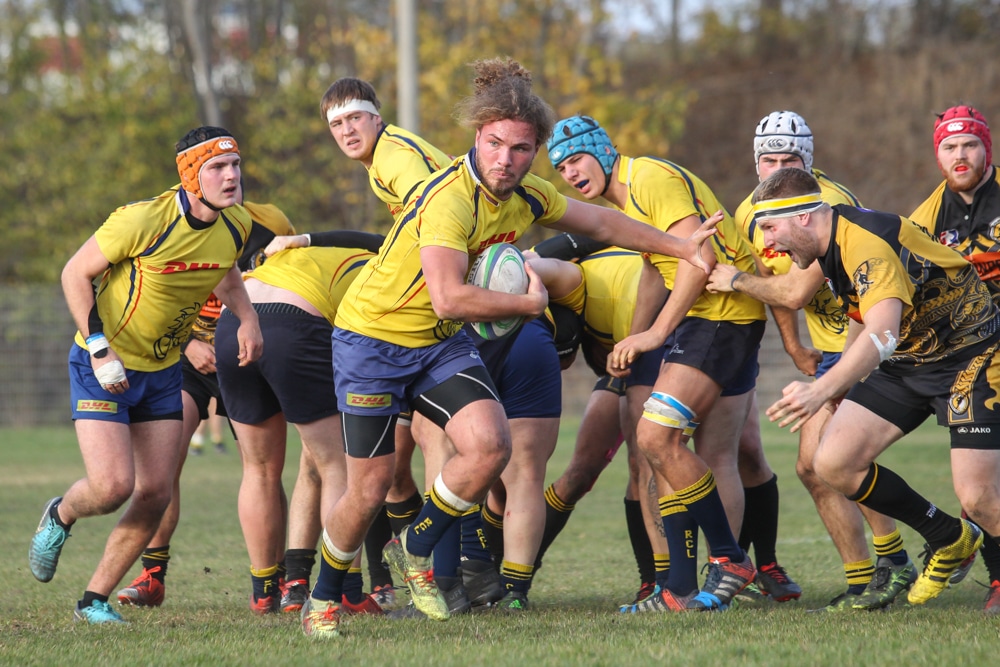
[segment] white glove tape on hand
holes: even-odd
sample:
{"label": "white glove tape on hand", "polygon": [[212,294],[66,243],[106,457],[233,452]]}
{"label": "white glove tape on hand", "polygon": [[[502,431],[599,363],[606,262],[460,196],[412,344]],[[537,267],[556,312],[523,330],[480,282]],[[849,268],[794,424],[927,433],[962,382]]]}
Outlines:
{"label": "white glove tape on hand", "polygon": [[126,381],[126,373],[121,361],[116,360],[102,366],[95,370],[95,375],[101,385],[111,385]]}
{"label": "white glove tape on hand", "polygon": [[880,358],[880,362],[885,362],[893,355],[897,347],[898,342],[890,330],[886,330],[884,333],[887,339],[886,343],[882,344],[876,334],[871,333],[870,336],[879,353]]}

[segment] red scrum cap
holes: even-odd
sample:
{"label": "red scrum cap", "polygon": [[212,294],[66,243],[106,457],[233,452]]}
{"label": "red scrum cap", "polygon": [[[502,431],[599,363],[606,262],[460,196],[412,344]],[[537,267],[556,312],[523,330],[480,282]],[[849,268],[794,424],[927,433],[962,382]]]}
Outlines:
{"label": "red scrum cap", "polygon": [[986,154],[986,165],[992,165],[992,146],[990,130],[987,122],[983,115],[973,107],[966,105],[959,105],[948,109],[937,117],[934,128],[934,146],[936,152],[941,142],[948,137],[963,135],[976,137],[983,143]]}

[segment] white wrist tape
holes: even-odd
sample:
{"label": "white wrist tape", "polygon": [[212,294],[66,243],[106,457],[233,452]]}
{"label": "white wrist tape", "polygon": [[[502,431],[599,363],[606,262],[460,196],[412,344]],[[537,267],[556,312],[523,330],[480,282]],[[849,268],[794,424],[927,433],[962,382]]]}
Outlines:
{"label": "white wrist tape", "polygon": [[880,358],[880,362],[885,362],[893,355],[899,343],[888,329],[884,333],[887,339],[885,344],[881,343],[877,335],[873,333],[869,335],[879,353]]}
{"label": "white wrist tape", "polygon": [[307,233],[302,234],[302,236],[304,236],[306,240],[306,247],[310,247],[311,245],[311,234]]}
{"label": "white wrist tape", "polygon": [[93,334],[86,339],[86,344],[89,352],[92,356],[103,350],[109,349],[109,344],[106,338],[103,334]]}
{"label": "white wrist tape", "polygon": [[95,370],[95,375],[101,385],[111,385],[123,382],[126,378],[125,370],[120,360],[115,360],[106,364]]}

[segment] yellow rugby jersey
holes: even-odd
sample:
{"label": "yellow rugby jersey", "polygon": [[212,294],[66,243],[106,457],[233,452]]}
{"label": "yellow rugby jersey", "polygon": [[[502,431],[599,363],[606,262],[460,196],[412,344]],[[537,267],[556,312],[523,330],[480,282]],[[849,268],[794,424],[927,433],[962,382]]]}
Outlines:
{"label": "yellow rugby jersey", "polygon": [[288,249],[275,254],[251,272],[244,274],[244,279],[254,278],[270,285],[296,293],[315,307],[333,324],[342,298],[362,267],[375,255],[367,250],[352,248],[310,246],[303,248]]}
{"label": "yellow rugby jersey", "polygon": [[383,127],[378,136],[372,158],[372,166],[368,169],[370,186],[378,198],[386,203],[394,220],[402,210],[410,195],[419,183],[435,172],[443,168],[452,162],[452,158],[418,135],[388,123]]}
{"label": "yellow rugby jersey", "polygon": [[642,266],[642,254],[632,251],[612,247],[583,257],[576,265],[583,277],[581,285],[567,296],[553,301],[568,307],[583,318],[584,329],[609,351],[629,334],[634,314]]}
{"label": "yellow rugby jersey", "polygon": [[[813,348],[827,352],[841,352],[846,342],[848,325],[847,317],[836,302],[828,285],[824,284],[804,308],[805,318]],[[758,228],[753,218],[752,193],[737,208],[734,218],[740,228],[746,235],[762,263],[777,275],[785,274],[791,269],[792,261],[788,255],[765,247],[763,234]],[[860,202],[846,187],[832,180],[822,170],[812,169],[812,173],[819,183],[823,201],[832,206],[838,204],[860,207]]]}
{"label": "yellow rugby jersey", "polygon": [[[187,338],[194,321],[214,288],[236,262],[250,233],[251,219],[246,210],[239,205],[223,209],[215,222],[203,228],[192,227],[185,215],[190,207],[187,198],[178,186],[154,198],[126,205],[114,211],[95,233],[98,245],[111,264],[102,277],[97,293],[97,305],[107,339],[129,370],[154,371],[168,367],[179,360],[180,346]],[[76,344],[86,347],[83,336],[77,331]]]}
{"label": "yellow rugby jersey", "polygon": [[[622,155],[618,172],[619,181],[628,187],[628,201],[623,212],[633,218],[667,232],[675,222],[694,214],[703,221],[720,209],[726,213],[710,241],[718,262],[735,266],[742,271],[754,272],[755,266],[751,248],[724,207],[707,185],[691,172],[669,161],[651,157],[631,158]],[[687,315],[715,321],[729,321],[740,325],[767,318],[762,303],[744,294],[735,292],[713,294],[706,290],[702,292]],[[660,255],[650,255],[650,260],[663,276],[668,289],[673,289],[678,262],[677,258]]]}
{"label": "yellow rugby jersey", "polygon": [[[264,256],[263,250],[276,235],[288,235],[296,233],[294,228],[283,212],[277,207],[271,204],[259,204],[247,201],[243,205],[252,218],[251,232],[238,261],[239,268],[245,271],[258,263]],[[222,303],[213,293],[206,302],[192,328],[190,336],[214,346],[215,332]]]}
{"label": "yellow rugby jersey", "polygon": [[370,337],[407,347],[426,347],[454,335],[461,327],[461,322],[439,320],[433,309],[423,276],[419,251],[423,246],[442,246],[468,253],[470,267],[476,256],[491,245],[502,242],[514,243],[532,223],[549,224],[560,220],[566,211],[566,200],[551,183],[529,173],[507,201],[497,201],[481,183],[475,171],[473,151],[459,158],[424,182],[402,211],[377,256],[365,266],[344,297],[335,322],[336,326]]}
{"label": "yellow rugby jersey", "polygon": [[937,242],[923,228],[900,216],[836,204],[834,211],[831,239],[826,255],[818,259],[838,302],[850,317],[862,323],[867,309],[885,298],[901,299],[903,306],[898,347],[889,362],[895,371],[905,373],[907,368],[961,355],[966,348],[996,337],[1000,315],[990,296],[989,290],[979,279],[974,269],[960,253]]}

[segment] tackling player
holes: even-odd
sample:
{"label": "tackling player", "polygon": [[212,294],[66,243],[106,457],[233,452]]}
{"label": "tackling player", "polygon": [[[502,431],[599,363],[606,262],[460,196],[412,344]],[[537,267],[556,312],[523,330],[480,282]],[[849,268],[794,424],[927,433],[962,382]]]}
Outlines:
{"label": "tackling player", "polygon": [[[821,433],[836,406],[831,404],[816,413],[800,430],[796,472],[810,494],[842,560],[848,588],[824,608],[829,611],[849,608],[874,610],[888,605],[916,579],[917,571],[903,547],[902,537],[891,519],[849,501],[820,480],[811,466]],[[778,479],[766,461],[760,436],[759,415],[756,398],[741,438],[740,463],[747,503],[740,543],[745,549],[754,544],[759,588],[778,602],[798,597],[801,590],[775,561],[778,520]],[[839,359],[847,338],[847,320],[826,284],[803,279],[800,285],[809,301],[803,310],[813,348],[805,348],[799,341],[797,311],[772,305],[772,312],[786,350],[802,373],[819,378]],[[813,166],[813,134],[803,118],[793,111],[775,111],[762,118],[756,129],[753,145],[757,175],[761,182],[780,168],[791,167],[807,170],[818,180],[825,203],[861,206],[850,191]],[[764,276],[798,271],[789,257],[765,247],[762,233],[753,219],[752,192],[737,208],[734,218],[751,243],[759,259],[758,270]],[[709,282],[709,290],[718,282],[735,282],[736,268],[720,264]],[[877,561],[873,564],[867,546],[862,513],[871,525]]]}
{"label": "tackling player", "polygon": [[[926,539],[932,555],[907,594],[910,604],[924,604],[947,587],[951,574],[983,543],[983,531],[974,523],[947,514],[918,494],[890,469],[874,462],[878,455],[933,414],[950,430],[953,486],[963,508],[993,536],[1000,528],[1000,502],[995,481],[1000,473],[1000,451],[991,432],[1000,422],[994,399],[998,390],[994,370],[1000,348],[1000,313],[974,269],[962,255],[930,238],[923,229],[901,216],[823,202],[816,178],[801,169],[780,169],[759,185],[753,196],[755,221],[764,233],[766,246],[789,255],[799,268],[822,272],[857,334],[838,362],[815,383],[792,382],[766,414],[773,421],[796,430],[828,401],[847,393],[824,432],[813,465],[821,478],[849,498],[910,526]],[[794,307],[801,304],[789,303],[788,275],[748,280],[755,294],[770,303]]]}

